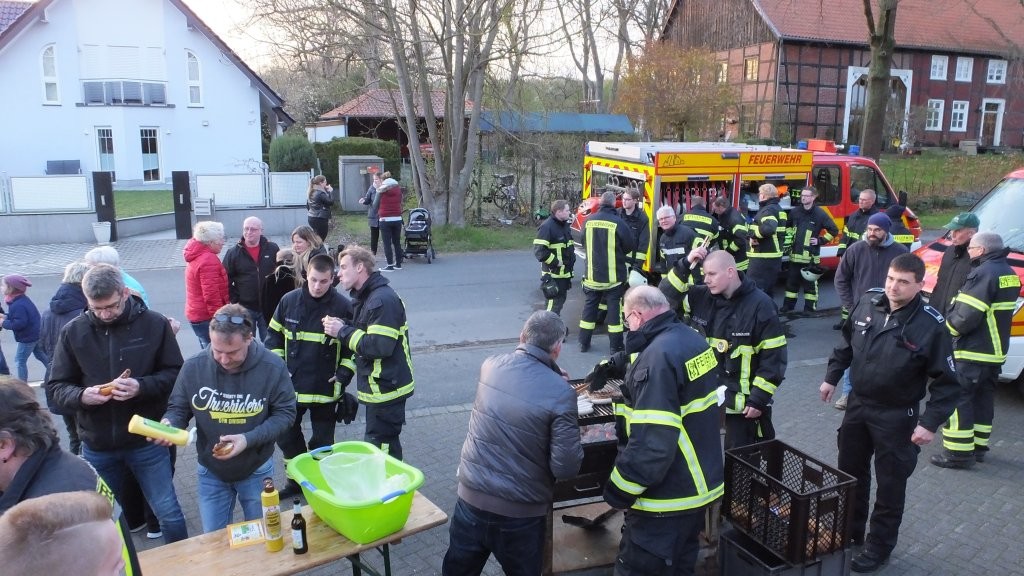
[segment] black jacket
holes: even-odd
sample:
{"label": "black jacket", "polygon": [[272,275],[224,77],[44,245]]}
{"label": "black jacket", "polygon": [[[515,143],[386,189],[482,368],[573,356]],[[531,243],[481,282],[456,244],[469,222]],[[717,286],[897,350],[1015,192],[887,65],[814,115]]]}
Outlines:
{"label": "black jacket", "polygon": [[312,198],[308,198],[306,203],[307,209],[307,216],[313,218],[320,218],[329,219],[331,216],[331,207],[334,203],[331,193],[324,190],[318,189],[313,192]]}
{"label": "black jacket", "polygon": [[737,270],[746,270],[749,264],[747,256],[747,250],[749,243],[749,232],[747,222],[741,213],[731,206],[718,216],[720,228],[718,239],[720,247],[730,253],[734,258],[737,264]]}
{"label": "black jacket", "polygon": [[272,318],[277,307],[284,295],[296,289],[295,269],[278,261],[277,266],[273,272],[264,277],[261,289],[261,310],[265,319]]}
{"label": "black jacket", "polygon": [[458,469],[458,493],[460,498],[478,508],[497,514],[516,517],[543,516],[551,506],[554,481],[575,477],[584,458],[577,421],[576,394],[562,376],[560,370],[548,353],[532,345],[520,344],[513,353],[493,356],[484,361]]}
{"label": "black jacket", "polygon": [[718,236],[720,227],[718,220],[704,209],[696,208],[692,208],[681,216],[681,223],[693,229],[697,236],[697,242],[701,243],[708,237],[709,247]]}
{"label": "black jacket", "polygon": [[929,248],[943,252],[934,287],[929,298],[929,304],[943,315],[947,314],[952,305],[952,300],[961,289],[971,269],[971,259],[967,252],[968,242],[961,245],[946,245],[935,241]]}
{"label": "black jacket", "polygon": [[780,231],[784,236],[785,224],[782,216],[778,198],[771,198],[765,201],[760,202],[760,209],[755,216],[753,221],[749,226],[749,235],[752,240],[757,240],[757,244],[747,256],[751,258],[781,258],[783,241],[780,237]]}
{"label": "black jacket", "polygon": [[354,320],[342,328],[338,336],[354,354],[358,387],[358,400],[363,403],[386,404],[407,398],[414,393],[413,371],[406,313],[404,304],[396,293],[389,285],[389,280],[378,272],[372,272],[361,288],[350,292],[353,304]]}
{"label": "black jacket", "polygon": [[596,290],[606,290],[616,287],[627,280],[627,256],[633,253],[636,249],[631,229],[616,213],[614,207],[602,206],[599,211],[591,215],[585,222],[582,241],[588,259],[587,274],[582,283],[585,288]]}
{"label": "black jacket", "polygon": [[223,265],[227,273],[229,290],[229,302],[237,303],[251,310],[262,311],[262,290],[263,280],[274,271],[276,263],[276,257],[279,247],[276,243],[272,242],[261,236],[260,240],[258,261],[254,261],[245,246],[243,239],[229,249],[223,259]]}
{"label": "black jacket", "polygon": [[641,514],[667,514],[691,512],[710,504],[724,493],[724,477],[716,390],[718,383],[715,355],[701,336],[677,320],[671,310],[649,320],[637,331],[626,334],[626,354],[637,355],[627,371],[622,389],[625,406],[616,406],[620,446],[613,470],[604,491],[605,500],[615,508],[629,508]]}
{"label": "black jacket", "polygon": [[[177,375],[183,363],[182,355],[166,317],[147,309],[140,298],[132,296],[127,299],[123,313],[111,323],[105,324],[88,311],[72,320],[61,333],[51,365],[50,380],[46,383],[60,411],[77,414],[80,439],[92,450],[102,451],[137,448],[147,445],[145,437],[128,432],[128,422],[135,413],[156,421],[162,417]],[[84,388],[109,383],[130,367],[132,377],[140,383],[137,397],[122,401],[112,400],[97,406],[84,406],[80,401]]]}
{"label": "black jacket", "polygon": [[[41,319],[40,337],[38,344],[49,359],[53,357],[61,331],[65,325],[78,316],[87,308],[87,302],[80,284],[62,283],[49,303],[49,309],[42,312]],[[47,403],[53,413],[64,415],[65,414],[56,404],[50,392],[50,388],[46,387],[45,391]],[[44,380],[48,379],[49,367],[47,365],[47,372]]]}
{"label": "black jacket", "polygon": [[[265,343],[267,349],[281,357],[286,363],[295,390],[297,401],[301,404],[320,404],[337,402],[343,391],[343,384],[349,382],[355,367],[351,358],[351,353],[344,345],[341,339],[325,335],[322,318],[329,316],[340,318],[346,322],[351,322],[353,318],[353,308],[348,298],[331,288],[320,298],[313,298],[309,292],[307,284],[288,293],[281,299],[268,326],[268,332]],[[335,383],[329,382],[330,378],[340,376]]]}
{"label": "black jacket", "polygon": [[617,209],[617,214],[630,229],[633,237],[634,249],[627,257],[628,264],[632,268],[642,269],[647,259],[647,253],[650,248],[650,222],[644,211],[638,204],[631,215],[626,213],[624,208]]}
{"label": "black jacket", "polygon": [[560,221],[551,214],[538,228],[537,235],[533,242],[533,252],[535,257],[542,265],[542,275],[549,275],[554,278],[572,278],[576,257],[570,231],[570,224],[566,221]]}
{"label": "black jacket", "polygon": [[662,232],[659,242],[660,256],[665,264],[659,266],[659,270],[667,271],[672,269],[679,260],[684,260],[689,252],[698,240],[697,232],[678,221],[674,226]]}
{"label": "black jacket", "polygon": [[719,384],[726,386],[725,406],[728,413],[740,413],[748,405],[763,410],[772,403],[774,392],[783,381],[787,366],[787,342],[773,301],[748,278],[743,277],[741,285],[730,298],[712,294],[706,285],[691,286],[683,305],[689,316],[689,324],[707,339],[718,360]]}
{"label": "black jacket", "polygon": [[954,338],[954,357],[957,361],[1000,366],[1005,362],[1009,345],[1010,331],[1016,301],[1020,293],[1021,280],[1007,262],[1008,248],[998,252],[985,254],[975,260],[973,270],[969,273],[963,286],[953,301],[945,320]]}
{"label": "black jacket", "polygon": [[895,257],[907,252],[906,248],[895,242],[890,234],[877,246],[872,246],[865,240],[855,242],[844,255],[837,269],[834,280],[837,293],[843,308],[849,311],[859,300],[870,288],[883,288],[890,264]]}
{"label": "black jacket", "polygon": [[[793,231],[793,240],[791,248],[791,261],[798,263],[820,263],[820,246],[829,242],[838,235],[838,229],[831,217],[819,206],[814,204],[809,211],[801,205],[794,207],[790,212],[790,226]],[[814,245],[810,245],[810,238],[820,237],[818,243]]]}
{"label": "black jacket", "polygon": [[843,234],[838,246],[838,255],[841,257],[846,250],[855,242],[861,239],[867,227],[867,223],[871,216],[879,212],[878,207],[873,205],[868,211],[864,211],[859,208],[845,219]]}
{"label": "black jacket", "polygon": [[[843,341],[834,350],[829,360],[825,382],[836,385],[846,369],[850,368],[850,380],[856,383],[852,393],[867,405],[918,410],[920,401],[930,392],[926,410],[920,417],[920,425],[933,432],[948,419],[959,401],[961,389],[955,372],[951,337],[941,314],[925,303],[920,295],[895,312],[890,312],[889,301],[882,290],[874,289],[863,296],[850,314],[850,320],[842,327]],[[926,389],[929,378],[934,379]]]}

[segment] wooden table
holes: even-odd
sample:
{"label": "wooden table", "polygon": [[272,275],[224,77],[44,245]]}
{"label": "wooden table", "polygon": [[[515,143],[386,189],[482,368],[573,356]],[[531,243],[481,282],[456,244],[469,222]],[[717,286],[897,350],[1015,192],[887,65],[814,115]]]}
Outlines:
{"label": "wooden table", "polygon": [[446,523],[447,515],[418,491],[414,497],[409,519],[402,530],[370,544],[361,545],[352,542],[335,531],[314,514],[309,506],[303,506],[303,515],[307,521],[307,535],[309,550],[306,554],[296,555],[291,550],[290,524],[291,516],[286,510],[282,514],[285,544],[284,549],[278,552],[268,552],[263,543],[231,549],[225,529],[220,530],[141,552],[139,558],[143,574],[147,576],[179,576],[183,574],[208,574],[222,576],[258,574],[262,576],[288,575],[347,558],[353,563],[353,574],[359,575],[361,569],[376,575],[380,574],[359,559],[359,553],[377,548],[383,557],[384,574],[391,576],[389,543]]}

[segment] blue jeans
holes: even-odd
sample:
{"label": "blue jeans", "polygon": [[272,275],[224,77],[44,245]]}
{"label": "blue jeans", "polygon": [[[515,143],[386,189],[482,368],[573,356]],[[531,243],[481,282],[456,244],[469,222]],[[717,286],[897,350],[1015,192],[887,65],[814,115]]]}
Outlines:
{"label": "blue jeans", "polygon": [[852,384],[849,376],[850,372],[849,368],[844,371],[841,383],[842,383],[842,387],[841,396],[847,396],[852,389]]}
{"label": "blue jeans", "polygon": [[19,342],[17,348],[15,362],[18,378],[23,381],[28,382],[28,373],[27,362],[29,357],[33,356],[43,364],[44,368],[49,367],[49,359],[46,355],[41,346],[38,346],[38,341],[26,343]]}
{"label": "blue jeans", "polygon": [[487,512],[469,505],[460,498],[457,502],[450,525],[450,544],[443,561],[442,574],[448,576],[480,575],[489,557],[492,552],[507,576],[535,576],[541,573],[546,530],[545,517],[513,518]]}
{"label": "blue jeans", "polygon": [[2,348],[0,348],[0,375],[9,375],[10,371],[3,353]]}
{"label": "blue jeans", "polygon": [[202,322],[190,322],[191,325],[194,332],[198,338],[202,349],[207,348],[210,344],[210,338],[209,334],[210,320]]}
{"label": "blue jeans", "polygon": [[122,490],[126,469],[130,469],[136,478],[147,501],[157,517],[166,543],[170,543],[188,538],[186,523],[174,490],[169,449],[149,443],[137,448],[102,451],[93,450],[83,442],[82,457],[92,465],[114,493],[115,497],[122,503]]}
{"label": "blue jeans", "polygon": [[[255,470],[248,478],[235,482],[224,482],[202,464],[198,464],[198,503],[204,534],[224,528],[231,522],[236,496],[242,509],[244,520],[254,520],[262,517],[261,493],[263,488],[263,478],[272,477],[274,470],[272,458]],[[290,503],[281,502],[282,510]]]}
{"label": "blue jeans", "polygon": [[268,322],[264,317],[262,313],[256,310],[250,308],[246,308],[250,315],[254,323],[256,329],[255,331],[259,341],[261,343],[266,339],[268,332]]}

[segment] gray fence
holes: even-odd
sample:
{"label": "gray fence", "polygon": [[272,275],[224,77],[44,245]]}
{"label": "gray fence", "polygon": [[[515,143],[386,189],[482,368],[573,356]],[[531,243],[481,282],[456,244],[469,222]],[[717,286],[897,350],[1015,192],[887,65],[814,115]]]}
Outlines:
{"label": "gray fence", "polygon": [[86,213],[95,212],[91,180],[87,175],[55,175],[53,176],[20,176],[0,178],[0,213],[17,214]]}

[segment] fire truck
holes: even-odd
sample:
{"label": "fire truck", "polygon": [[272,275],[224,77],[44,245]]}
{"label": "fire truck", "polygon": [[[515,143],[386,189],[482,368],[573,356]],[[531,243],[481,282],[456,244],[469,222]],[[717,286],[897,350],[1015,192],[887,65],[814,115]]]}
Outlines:
{"label": "fire truck", "polygon": [[[775,184],[782,196],[780,204],[785,210],[797,205],[801,188],[812,184],[819,192],[818,204],[829,213],[841,232],[846,217],[858,209],[857,201],[861,190],[872,189],[877,193],[876,205],[883,210],[899,198],[874,161],[865,157],[840,153],[831,141],[809,140],[805,149],[792,149],[773,146],[715,142],[587,142],[583,163],[583,201],[577,209],[571,226],[574,241],[579,246],[586,218],[598,209],[601,193],[610,190],[620,193],[632,188],[643,193],[643,205],[651,230],[645,271],[650,272],[656,260],[658,231],[654,214],[661,205],[672,205],[679,214],[689,209],[692,197],[704,197],[708,207],[716,196],[724,195],[732,200],[733,206],[752,215],[757,211],[757,189],[763,183]],[[838,237],[821,248],[822,265],[833,270],[838,266]],[[920,225],[916,215],[908,208],[904,213],[904,222],[915,238],[914,248],[919,247]]]}

